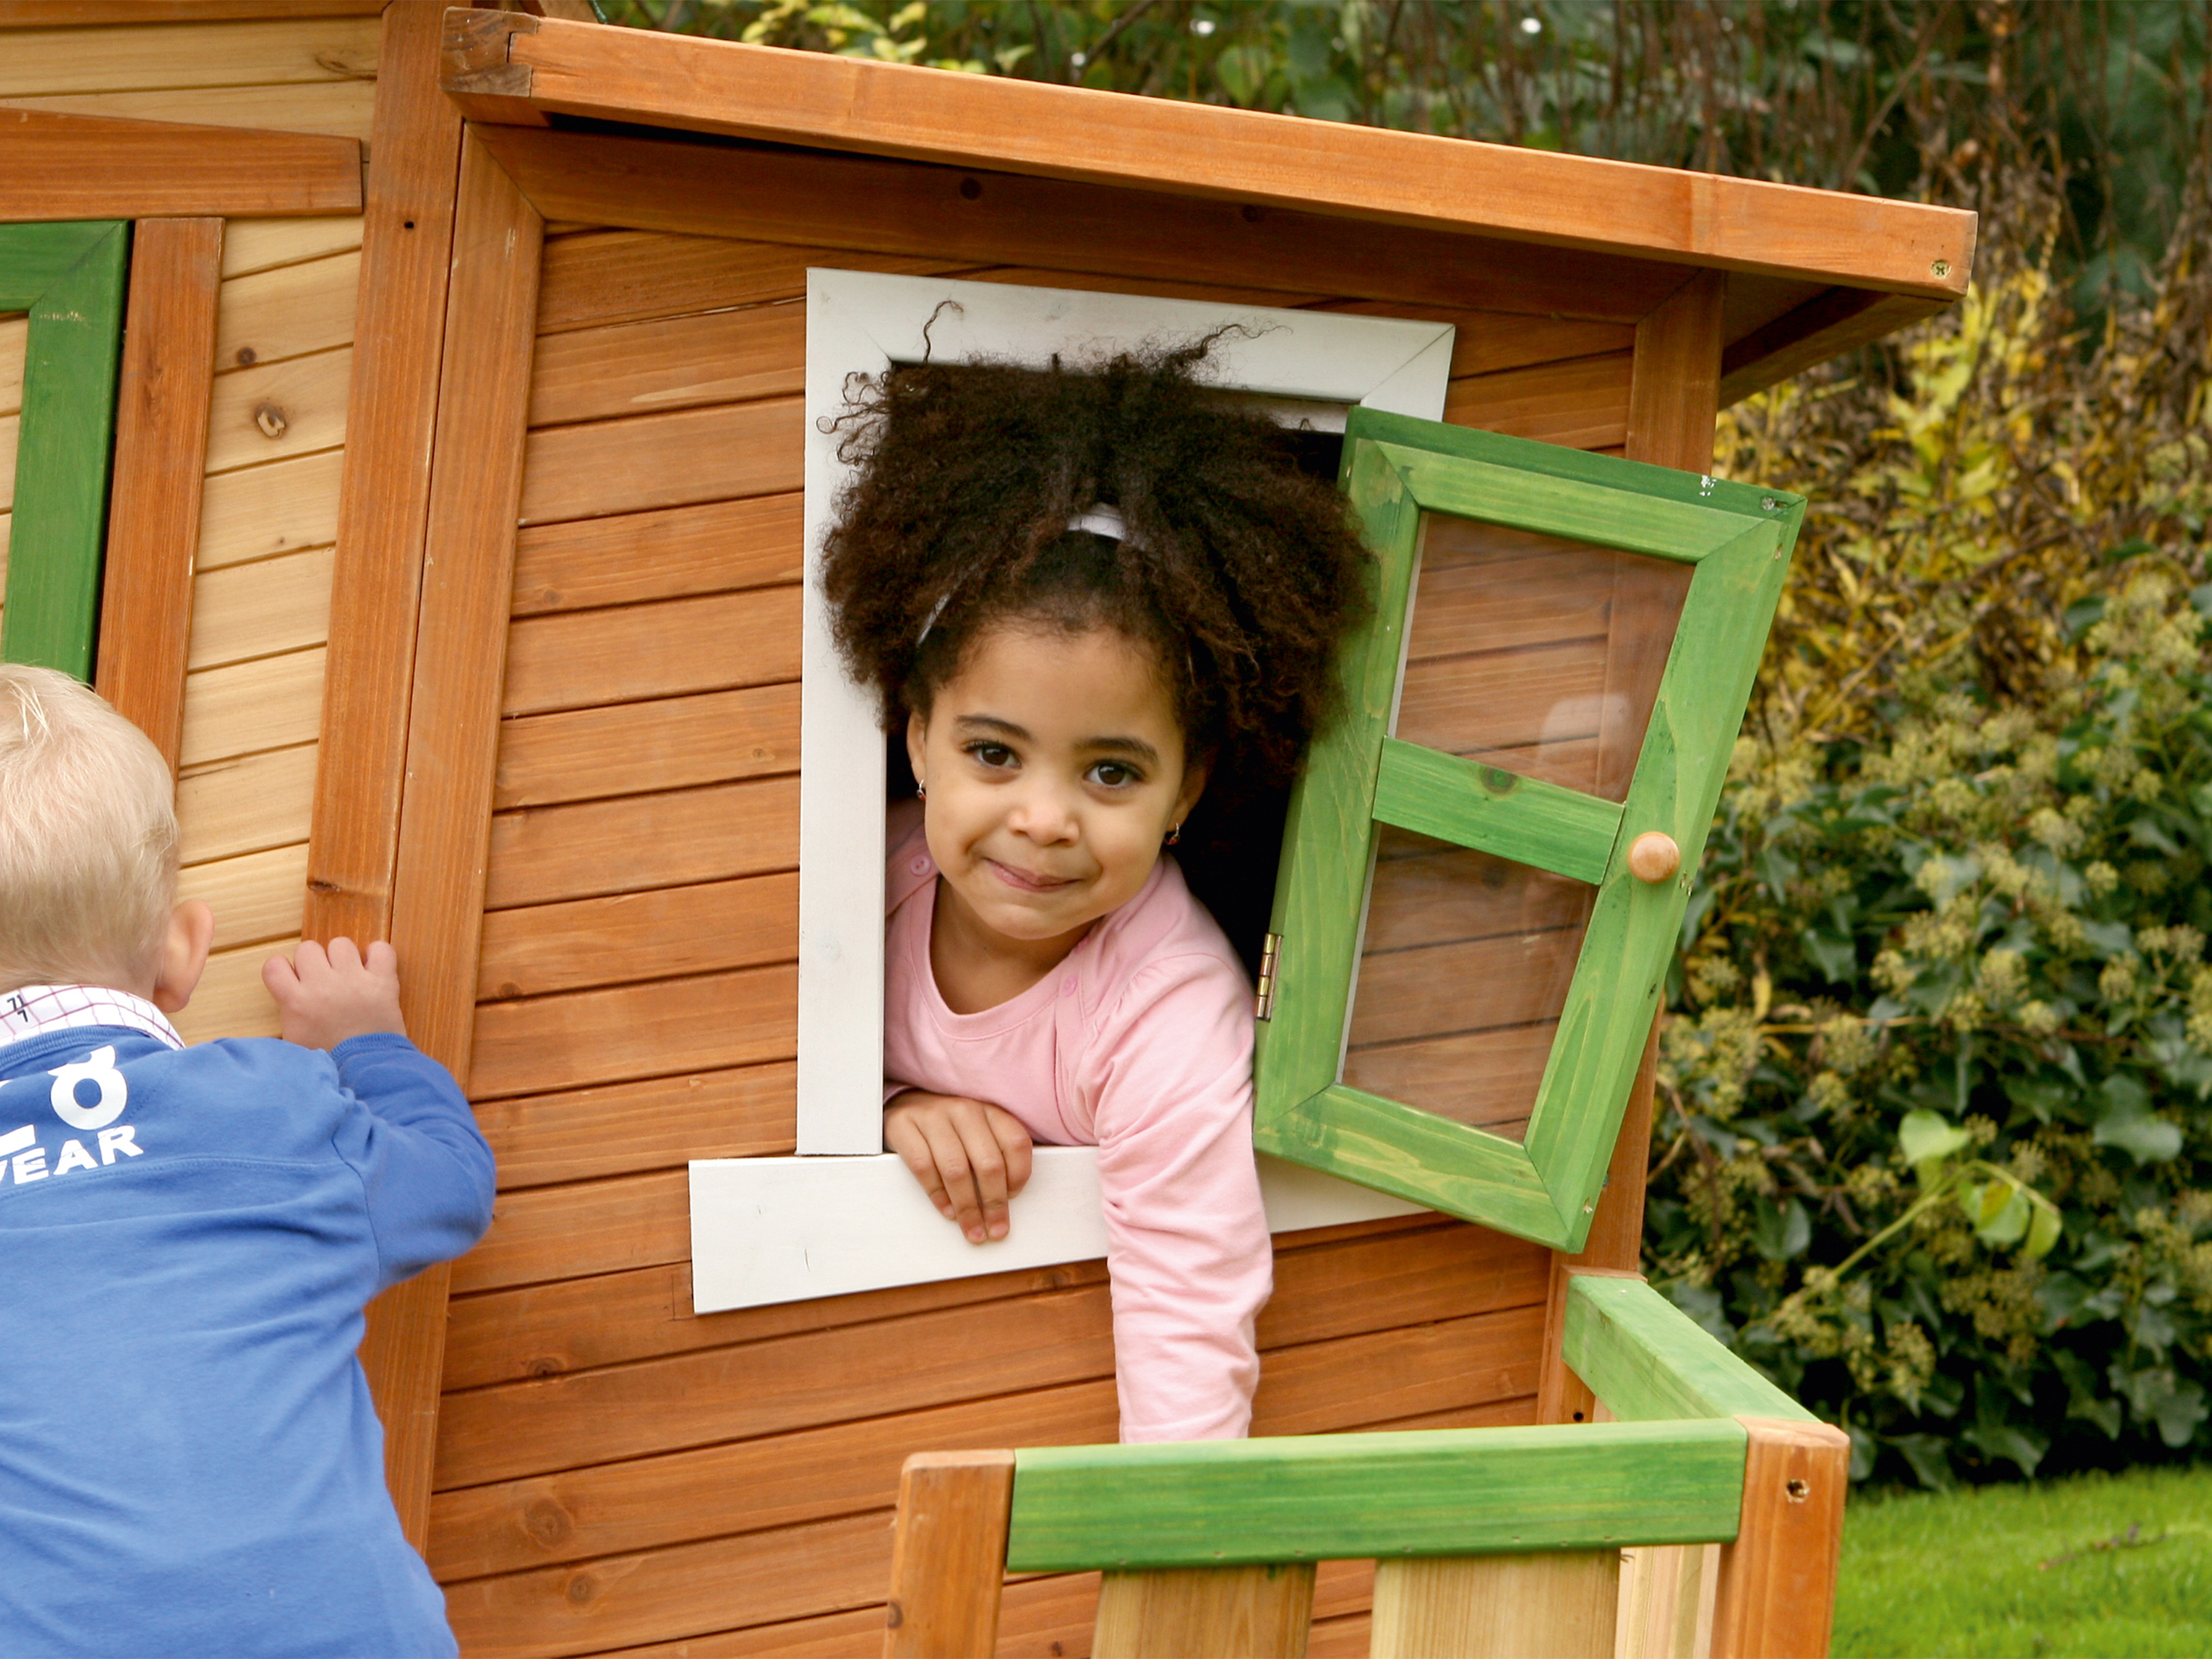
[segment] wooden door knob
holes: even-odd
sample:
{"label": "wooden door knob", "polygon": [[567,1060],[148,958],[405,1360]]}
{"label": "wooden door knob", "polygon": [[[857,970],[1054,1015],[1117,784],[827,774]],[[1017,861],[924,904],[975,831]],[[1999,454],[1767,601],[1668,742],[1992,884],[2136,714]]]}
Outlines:
{"label": "wooden door knob", "polygon": [[1629,870],[1639,879],[1650,884],[1663,882],[1673,877],[1681,866],[1680,852],[1674,840],[1661,831],[1647,831],[1634,839],[1628,852]]}

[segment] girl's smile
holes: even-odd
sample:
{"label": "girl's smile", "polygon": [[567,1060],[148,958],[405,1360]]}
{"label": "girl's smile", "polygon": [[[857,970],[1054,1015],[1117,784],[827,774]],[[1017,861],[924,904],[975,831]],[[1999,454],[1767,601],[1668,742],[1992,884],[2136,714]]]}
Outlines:
{"label": "girl's smile", "polygon": [[971,642],[959,674],[935,693],[928,718],[910,715],[907,744],[916,776],[926,788],[926,834],[940,878],[931,957],[940,993],[956,1012],[978,1012],[1020,994],[1063,958],[1096,921],[1134,897],[1152,874],[1165,836],[1194,805],[1204,783],[1204,767],[1189,764],[1171,696],[1152,651],[1106,626],[1071,634],[1043,622],[1015,620],[993,627]]}

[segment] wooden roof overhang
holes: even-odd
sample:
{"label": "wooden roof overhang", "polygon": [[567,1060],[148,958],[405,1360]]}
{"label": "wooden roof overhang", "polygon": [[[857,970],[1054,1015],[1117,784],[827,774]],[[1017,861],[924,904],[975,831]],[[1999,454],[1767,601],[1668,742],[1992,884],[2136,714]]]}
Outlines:
{"label": "wooden roof overhang", "polygon": [[[547,217],[712,234],[717,211],[784,216],[784,233],[814,246],[896,248],[903,226],[916,254],[961,250],[1039,263],[1016,246],[1023,234],[1083,238],[1136,276],[1202,278],[1210,250],[1233,241],[1248,278],[1255,257],[1277,256],[1298,273],[1285,288],[1325,287],[1329,269],[1358,270],[1401,301],[1638,321],[1698,268],[1729,273],[1721,399],[1727,403],[1944,307],[1966,291],[1978,218],[1964,210],[1294,117],[494,11],[448,10],[441,85]],[[738,156],[774,144],[781,190],[746,189]],[[629,135],[576,131],[574,118],[630,128]],[[656,127],[693,136],[681,147],[635,133]],[[840,234],[840,215],[868,220]]]}

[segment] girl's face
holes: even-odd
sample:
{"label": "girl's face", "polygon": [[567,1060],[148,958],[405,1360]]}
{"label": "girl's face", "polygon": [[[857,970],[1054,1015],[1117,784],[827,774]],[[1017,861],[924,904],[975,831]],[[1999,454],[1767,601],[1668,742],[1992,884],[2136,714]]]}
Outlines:
{"label": "girl's face", "polygon": [[1184,741],[1169,690],[1151,652],[1109,627],[1074,635],[1018,622],[994,626],[973,642],[959,675],[936,691],[928,720],[911,715],[906,738],[915,773],[926,787],[926,832],[929,848],[962,923],[974,922],[1009,946],[1071,946],[1090,924],[1134,897],[1152,872],[1168,830],[1185,817],[1204,786],[1203,767],[1187,764]]}

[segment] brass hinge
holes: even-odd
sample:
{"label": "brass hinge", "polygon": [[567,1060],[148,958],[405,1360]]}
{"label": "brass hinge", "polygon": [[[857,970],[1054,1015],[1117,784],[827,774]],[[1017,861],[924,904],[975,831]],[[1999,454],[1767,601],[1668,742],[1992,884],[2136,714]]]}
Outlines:
{"label": "brass hinge", "polygon": [[1255,1019],[1265,1022],[1271,1019],[1275,999],[1279,958],[1282,940],[1280,935],[1269,932],[1265,936],[1256,987]]}

